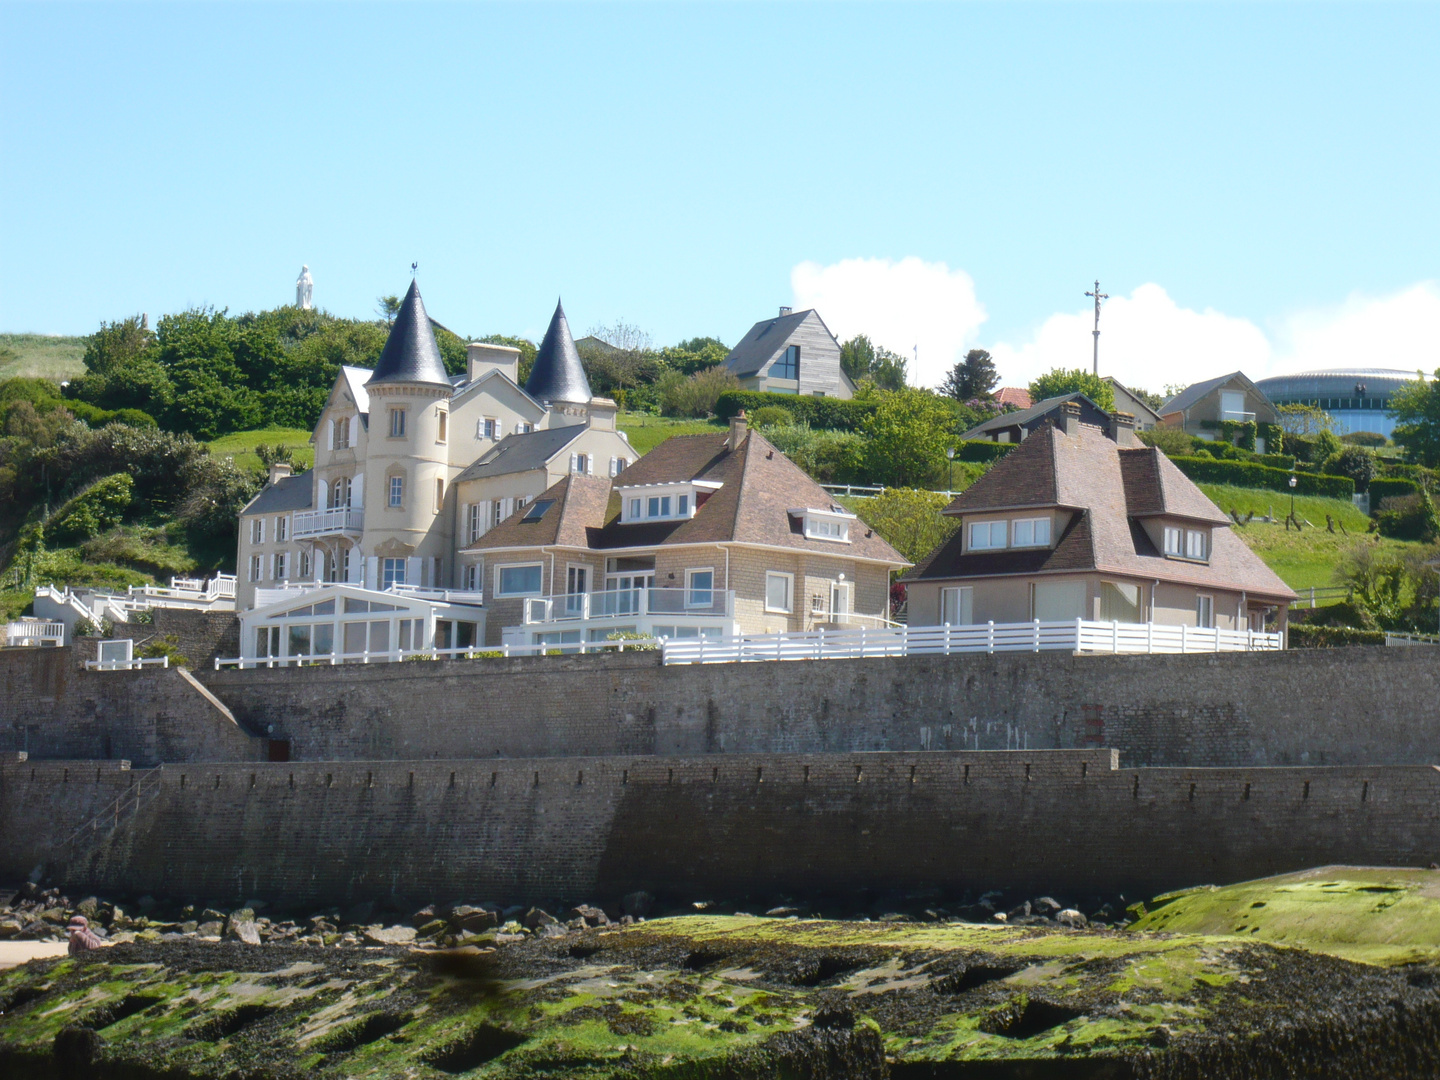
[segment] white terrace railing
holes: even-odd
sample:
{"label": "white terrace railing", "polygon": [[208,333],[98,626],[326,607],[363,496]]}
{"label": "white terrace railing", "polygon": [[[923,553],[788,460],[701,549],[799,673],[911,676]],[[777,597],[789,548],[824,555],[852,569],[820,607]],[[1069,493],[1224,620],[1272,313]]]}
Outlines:
{"label": "white terrace railing", "polygon": [[4,643],[7,647],[20,646],[63,646],[65,637],[65,624],[61,622],[36,619],[21,619],[6,623]]}
{"label": "white terrace railing", "polygon": [[1147,623],[1137,624],[1077,621],[886,628],[882,629],[829,630],[741,636],[724,639],[669,639],[662,646],[664,663],[717,663],[774,660],[839,659],[936,654],[1062,651],[1077,653],[1190,653],[1272,651],[1283,648],[1282,635],[1251,631],[1233,631]]}
{"label": "white terrace railing", "polygon": [[659,588],[637,588],[531,597],[524,601],[523,622],[529,625],[580,620],[641,617],[651,615],[676,616],[713,616],[734,617],[734,590],[663,587]]}
{"label": "white terrace railing", "polygon": [[628,638],[630,639],[553,644],[504,644],[493,646],[474,645],[441,649],[430,648],[268,657],[215,658],[214,666],[217,671],[223,668],[258,668],[360,664],[452,659],[476,659],[546,655],[579,654],[658,649],[662,642],[652,638]]}
{"label": "white terrace railing", "polygon": [[364,516],[362,508],[337,507],[328,509],[295,512],[293,516],[292,535],[297,538],[336,534],[362,533]]}
{"label": "white terrace railing", "polygon": [[1427,645],[1432,646],[1440,645],[1440,635],[1433,635],[1406,633],[1398,633],[1386,632],[1385,637],[1385,646],[1397,647],[1420,646]]}

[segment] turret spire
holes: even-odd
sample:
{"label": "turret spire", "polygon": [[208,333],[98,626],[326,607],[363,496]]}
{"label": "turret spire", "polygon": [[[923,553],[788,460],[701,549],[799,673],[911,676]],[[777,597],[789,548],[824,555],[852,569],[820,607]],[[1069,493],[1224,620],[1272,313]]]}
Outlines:
{"label": "turret spire", "polygon": [[592,392],[572,337],[562,303],[557,300],[557,307],[539,349],[525,389],[536,400],[585,404],[591,400]]}
{"label": "turret spire", "polygon": [[418,283],[413,280],[391,326],[387,342],[367,384],[390,383],[421,383],[450,386],[431,323],[418,290]]}

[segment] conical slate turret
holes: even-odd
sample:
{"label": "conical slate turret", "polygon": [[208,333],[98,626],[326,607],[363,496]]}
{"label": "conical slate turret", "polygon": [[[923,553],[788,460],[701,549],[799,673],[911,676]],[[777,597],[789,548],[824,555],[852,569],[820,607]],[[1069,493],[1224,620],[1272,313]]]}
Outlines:
{"label": "conical slate turret", "polygon": [[366,385],[389,383],[421,383],[450,386],[438,345],[416,283],[413,281],[394,320],[385,346]]}
{"label": "conical slate turret", "polygon": [[524,388],[536,400],[587,403],[591,400],[592,393],[569,328],[562,304],[557,301],[557,307],[539,349],[530,375]]}

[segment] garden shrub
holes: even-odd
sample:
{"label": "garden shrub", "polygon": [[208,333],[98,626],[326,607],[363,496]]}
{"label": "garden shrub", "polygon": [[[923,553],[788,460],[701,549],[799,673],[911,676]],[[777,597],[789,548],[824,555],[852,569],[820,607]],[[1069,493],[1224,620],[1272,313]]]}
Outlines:
{"label": "garden shrub", "polygon": [[1383,631],[1358,629],[1349,627],[1317,626],[1301,624],[1290,626],[1288,630],[1288,645],[1292,648],[1331,648],[1362,645],[1385,645],[1385,635]]}
{"label": "garden shrub", "polygon": [[1369,485],[1372,512],[1380,509],[1381,502],[1386,498],[1410,496],[1418,493],[1419,487],[1415,481],[1401,477],[1382,476],[1372,479]]}
{"label": "garden shrub", "polygon": [[770,405],[763,406],[750,415],[750,422],[757,427],[767,427],[794,424],[794,415],[790,410],[780,406]]}
{"label": "garden shrub", "polygon": [[84,541],[116,526],[121,522],[132,501],[134,482],[127,473],[117,473],[99,480],[66,502],[45,527],[46,538],[62,544]]}
{"label": "garden shrub", "polygon": [[839,398],[804,396],[740,390],[729,390],[720,395],[714,406],[715,415],[722,420],[728,420],[743,409],[751,415],[768,406],[782,408],[791,414],[795,423],[807,423],[811,428],[850,431],[858,430],[866,418],[873,414],[878,404],[876,400],[847,400]]}
{"label": "garden shrub", "polygon": [[[1291,473],[1286,470],[1268,467],[1255,462],[1219,460],[1206,457],[1179,457],[1170,459],[1191,481],[1226,484],[1242,487],[1270,489],[1288,493]],[[1354,493],[1354,481],[1347,477],[1298,472],[1293,474],[1297,478],[1296,494],[1345,499],[1349,500]]]}

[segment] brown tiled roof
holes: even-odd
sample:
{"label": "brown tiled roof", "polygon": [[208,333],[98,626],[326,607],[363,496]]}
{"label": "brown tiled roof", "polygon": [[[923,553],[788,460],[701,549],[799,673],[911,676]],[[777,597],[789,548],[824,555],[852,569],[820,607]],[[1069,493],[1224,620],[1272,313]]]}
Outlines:
{"label": "brown tiled roof", "polygon": [[[728,435],[675,436],[662,443],[612,480],[592,477],[567,477],[539,497],[557,500],[538,522],[521,524],[519,512],[469,547],[469,551],[548,544],[603,550],[701,543],[736,543],[788,547],[847,558],[872,559],[904,567],[906,560],[860,520],[852,524],[850,544],[808,539],[788,510],[799,508],[829,508],[834,500],[760,434],[750,431],[738,451],[728,450]],[[685,482],[701,479],[721,483],[688,520],[621,524],[619,496],[612,493],[612,487]]]}
{"label": "brown tiled roof", "polygon": [[1023,388],[1003,387],[994,393],[994,400],[1001,405],[1012,405],[1022,410],[1030,408],[1033,403],[1029,391]]}
{"label": "brown tiled roof", "polygon": [[[908,581],[1088,570],[1209,587],[1246,590],[1259,596],[1292,599],[1295,595],[1229,527],[1229,519],[1162,453],[1149,447],[1123,448],[1089,425],[1079,425],[1077,434],[1067,436],[1053,426],[1038,430],[946,508],[947,515],[1050,506],[1075,511],[1052,551],[1007,551],[964,554],[959,534],[933,552],[905,577]],[[1150,542],[1136,520],[1158,514],[1213,524],[1211,557],[1204,563],[1165,558]]]}

